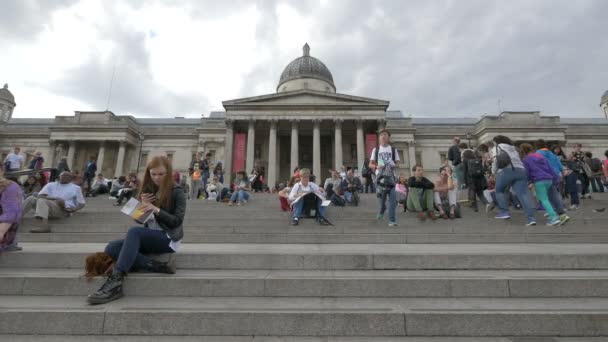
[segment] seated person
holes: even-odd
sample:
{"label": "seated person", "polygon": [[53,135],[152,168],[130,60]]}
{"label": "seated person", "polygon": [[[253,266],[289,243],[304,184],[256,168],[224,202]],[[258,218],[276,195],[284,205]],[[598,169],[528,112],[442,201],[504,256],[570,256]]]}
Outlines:
{"label": "seated person", "polygon": [[330,177],[326,179],[323,187],[327,196],[330,201],[335,193],[339,197],[342,193],[342,189],[340,189],[342,183],[342,179],[339,174],[336,170],[330,170]]}
{"label": "seated person", "polygon": [[95,180],[92,185],[91,191],[89,194],[90,196],[95,197],[99,194],[105,194],[109,193],[110,189],[108,186],[108,180],[104,178],[103,174],[99,173],[95,179]]}
{"label": "seated person", "polygon": [[207,186],[207,193],[209,194],[210,198],[213,197],[211,193],[215,193],[215,199],[218,203],[219,202],[223,201],[228,195],[229,189],[222,184],[219,179],[217,175],[214,175],[212,180]]}
{"label": "seated person", "polygon": [[122,284],[123,280],[127,273],[136,270],[144,270],[150,272],[172,274],[176,273],[174,258],[170,257],[168,262],[161,262],[150,258],[145,254],[153,254],[176,253],[180,247],[184,234],[183,223],[186,210],[186,196],[180,186],[173,182],[171,161],[166,156],[156,156],[147,164],[139,197],[144,212],[152,212],[153,216],[143,225],[136,226],[129,229],[124,239],[112,241],[105,247],[105,252],[115,263],[104,283],[97,291],[87,297],[87,303],[92,304],[104,304],[123,297]]}
{"label": "seated person", "polygon": [[117,201],[113,206],[120,206],[125,199],[128,201],[134,195],[138,188],[139,182],[135,174],[129,174],[127,181],[124,187],[119,192],[118,196]]}
{"label": "seated person", "polygon": [[36,228],[29,231],[33,233],[47,233],[51,232],[48,220],[50,218],[61,218],[70,216],[73,213],[81,209],[85,206],[85,200],[80,187],[72,183],[72,173],[65,171],[59,175],[59,181],[47,184],[36,196],[31,196],[26,199],[23,205],[24,209],[24,214],[35,210]]}
{"label": "seated person", "polygon": [[23,192],[24,198],[26,198],[30,196],[34,196],[38,194],[42,187],[40,183],[37,178],[33,175],[29,175],[31,176],[28,176],[27,180],[23,186]]}
{"label": "seated person", "polygon": [[233,192],[228,205],[231,206],[235,203],[237,203],[237,206],[247,203],[250,197],[249,191],[251,191],[251,184],[245,172],[246,171],[239,171],[236,176],[236,180],[234,186],[234,192]]}
{"label": "seated person", "polygon": [[112,182],[111,188],[110,191],[110,196],[112,197],[116,197],[116,199],[119,195],[119,191],[123,189],[125,187],[126,183],[126,177],[124,176],[120,176]]}
{"label": "seated person", "polygon": [[300,179],[296,177],[292,177],[289,182],[288,185],[278,192],[280,202],[281,210],[286,212],[291,211],[291,207],[289,204],[289,200],[288,200],[290,192],[293,187],[299,180]]}
{"label": "seated person", "polygon": [[408,191],[407,184],[407,180],[405,176],[404,175],[400,175],[398,181],[395,186],[396,195],[397,197],[397,201],[399,204],[403,204],[405,208],[405,204]]}
{"label": "seated person", "polygon": [[358,207],[359,201],[359,192],[363,189],[361,182],[359,178],[354,176],[354,169],[349,169],[346,174],[346,176],[341,183],[340,187],[343,191],[344,200],[348,203]]}
{"label": "seated person", "polygon": [[329,221],[326,220],[325,215],[325,211],[326,207],[322,206],[322,201],[316,194],[323,195],[324,190],[314,183],[310,181],[311,173],[309,169],[304,168],[299,171],[300,182],[296,183],[290,191],[288,199],[292,206],[294,213],[292,223],[294,226],[298,225],[304,211],[306,203],[313,203],[318,221],[320,225],[330,225]]}
{"label": "seated person", "polygon": [[22,200],[23,196],[22,191],[18,184],[4,177],[4,165],[0,164],[0,253],[5,252],[21,250],[21,248],[17,244],[17,234],[23,213]]}
{"label": "seated person", "polygon": [[428,211],[429,218],[436,219],[434,211],[433,201],[434,199],[434,183],[424,177],[424,170],[422,166],[417,165],[411,170],[415,173],[408,181],[408,187],[409,191],[407,201],[407,210],[414,212],[418,212],[419,219],[424,220],[425,216],[424,211]]}
{"label": "seated person", "polygon": [[486,207],[486,211],[490,212],[488,211],[494,210],[496,201],[496,180],[495,175],[490,174],[487,178],[487,188],[483,192],[485,198],[488,203],[488,206]]}
{"label": "seated person", "polygon": [[445,219],[449,218],[447,214],[443,204],[447,202],[449,209],[449,216],[450,220],[456,217],[457,196],[458,186],[454,176],[453,177],[451,166],[446,165],[439,168],[440,176],[435,180],[434,195],[435,204],[439,210],[440,216]]}

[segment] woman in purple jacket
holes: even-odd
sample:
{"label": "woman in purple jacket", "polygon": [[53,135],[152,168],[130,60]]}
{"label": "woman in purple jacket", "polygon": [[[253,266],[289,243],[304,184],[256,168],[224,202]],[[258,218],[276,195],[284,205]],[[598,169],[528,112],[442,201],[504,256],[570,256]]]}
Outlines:
{"label": "woman in purple jacket", "polygon": [[4,178],[4,166],[0,163],[0,253],[10,251],[20,250],[21,248],[17,246],[17,240],[16,238],[23,211],[22,204],[23,196],[22,191],[19,185],[12,181]]}
{"label": "woman in purple jacket", "polygon": [[520,146],[520,152],[523,158],[523,163],[526,169],[529,182],[534,184],[537,199],[541,202],[548,216],[548,226],[555,226],[561,224],[560,218],[551,204],[548,197],[548,194],[553,184],[559,182],[559,178],[553,170],[545,157],[538,153],[534,152],[532,145],[525,143]]}

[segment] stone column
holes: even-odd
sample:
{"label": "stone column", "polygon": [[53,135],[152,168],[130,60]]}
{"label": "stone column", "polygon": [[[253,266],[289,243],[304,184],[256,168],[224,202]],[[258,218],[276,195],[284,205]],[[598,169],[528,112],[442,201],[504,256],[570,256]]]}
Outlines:
{"label": "stone column", "polygon": [[335,127],[335,138],[334,136],[335,142],[335,169],[338,170],[343,164],[343,157],[342,134],[342,119],[336,119],[335,121],[334,119]]}
{"label": "stone column", "polygon": [[292,120],[291,123],[292,127],[291,128],[291,158],[290,171],[290,175],[293,174],[293,170],[298,166],[299,160],[299,144],[298,146],[299,139],[298,124],[298,120]]}
{"label": "stone column", "polygon": [[101,141],[97,157],[97,165],[98,173],[103,173],[103,164],[105,156],[105,146],[106,142],[105,141]]}
{"label": "stone column", "polygon": [[48,163],[46,167],[55,167],[57,162],[56,157],[56,151],[58,144],[59,143],[55,140],[49,140],[49,155],[45,157],[50,163],[50,166]]}
{"label": "stone column", "polygon": [[248,127],[247,143],[246,166],[246,172],[248,173],[253,169],[254,165],[255,138],[255,120],[249,120]]}
{"label": "stone column", "polygon": [[224,176],[224,180],[225,184],[230,184],[231,180],[232,172],[233,150],[234,137],[233,124],[233,120],[225,120],[226,128],[225,146],[224,161],[224,169],[225,173]]}
{"label": "stone column", "polygon": [[362,170],[365,158],[365,147],[364,143],[363,124],[363,120],[357,120],[356,123],[356,131],[357,153],[357,162],[359,173]]}
{"label": "stone column", "polygon": [[313,122],[313,173],[320,182],[321,178],[321,160],[320,155],[321,157],[320,140],[320,120],[316,118]]}
{"label": "stone column", "polygon": [[408,147],[409,165],[410,163],[409,167],[410,177],[414,175],[413,174],[412,168],[416,165],[417,161],[416,162],[415,142],[413,141],[409,141],[408,143]]}
{"label": "stone column", "polygon": [[277,137],[277,120],[270,120],[269,143],[268,166],[267,180],[267,184],[271,190],[274,188],[276,182],[277,166],[277,151],[276,147]]}
{"label": "stone column", "polygon": [[69,145],[67,159],[67,163],[71,171],[74,171],[73,162],[74,164],[74,158],[76,150],[76,141],[69,141]]}
{"label": "stone column", "polygon": [[119,177],[123,175],[123,171],[124,163],[126,148],[126,142],[124,141],[120,141],[119,144],[119,148],[116,165],[114,177]]}

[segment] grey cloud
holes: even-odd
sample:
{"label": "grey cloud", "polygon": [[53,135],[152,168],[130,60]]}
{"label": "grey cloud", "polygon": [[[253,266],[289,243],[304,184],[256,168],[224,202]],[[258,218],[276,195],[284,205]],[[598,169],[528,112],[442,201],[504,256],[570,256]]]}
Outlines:
{"label": "grey cloud", "polygon": [[35,37],[47,25],[52,14],[59,9],[68,7],[77,2],[77,0],[28,1],[17,0],[3,0],[0,6],[0,41],[18,41]]}

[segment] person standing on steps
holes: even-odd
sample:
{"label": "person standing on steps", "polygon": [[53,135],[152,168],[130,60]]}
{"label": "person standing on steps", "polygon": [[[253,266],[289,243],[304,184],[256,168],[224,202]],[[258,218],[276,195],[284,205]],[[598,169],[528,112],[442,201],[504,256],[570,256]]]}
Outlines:
{"label": "person standing on steps", "polygon": [[96,172],[97,172],[96,159],[94,156],[91,156],[85,168],[84,175],[84,180],[87,184],[87,188],[86,193],[87,197],[90,196],[93,190],[92,188],[92,184],[94,180]]}
{"label": "person standing on steps", "polygon": [[388,199],[389,228],[397,226],[396,217],[396,213],[397,201],[395,187],[397,178],[396,173],[397,163],[400,159],[397,151],[394,147],[390,145],[390,132],[385,129],[379,132],[379,140],[380,144],[373,149],[370,158],[369,168],[375,172],[376,176],[376,189],[379,205],[377,216],[377,220],[383,220],[387,205],[386,203]]}
{"label": "person standing on steps", "polygon": [[171,256],[168,262],[160,262],[143,255],[147,254],[155,254],[174,253],[178,251],[184,235],[183,228],[183,222],[186,210],[186,196],[182,188],[173,182],[171,161],[166,156],[155,156],[147,165],[139,194],[139,199],[143,205],[143,211],[152,212],[153,216],[142,226],[136,226],[129,229],[124,239],[112,241],[105,247],[105,253],[115,261],[115,265],[102,286],[94,293],[87,297],[87,302],[91,304],[104,304],[123,297],[122,284],[123,280],[127,273],[135,269],[158,273],[174,274],[176,270],[174,258]]}

